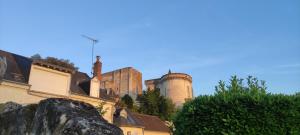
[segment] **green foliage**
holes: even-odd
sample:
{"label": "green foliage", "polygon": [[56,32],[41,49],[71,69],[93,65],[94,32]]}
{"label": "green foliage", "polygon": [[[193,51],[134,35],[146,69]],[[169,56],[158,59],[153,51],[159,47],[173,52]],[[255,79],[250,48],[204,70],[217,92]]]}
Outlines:
{"label": "green foliage", "polygon": [[56,65],[67,68],[74,70],[76,70],[77,72],[78,68],[78,67],[75,66],[74,63],[71,62],[67,59],[59,59],[54,57],[50,57],[42,58],[40,54],[36,54],[32,56],[31,55],[31,59],[36,60],[41,60],[51,64]]}
{"label": "green foliage", "polygon": [[57,65],[67,68],[74,70],[78,70],[78,67],[75,67],[74,63],[73,63],[66,59],[60,59],[53,57],[48,57],[45,59],[43,60],[51,64],[56,65]]}
{"label": "green foliage", "polygon": [[104,104],[105,106],[106,102],[101,102],[95,107],[101,116],[105,116],[104,115],[108,110],[108,108],[104,109]]}
{"label": "green foliage", "polygon": [[134,101],[133,100],[130,96],[130,95],[127,94],[125,95],[121,98],[121,100],[125,105],[128,109],[133,109],[133,105]]}
{"label": "green foliage", "polygon": [[270,94],[266,93],[265,81],[258,81],[256,78],[248,77],[246,86],[243,85],[243,80],[233,76],[230,81],[230,85],[225,85],[224,81],[220,81],[218,86],[216,86],[216,94],[209,96],[200,96],[184,104],[183,108],[179,111],[174,119],[174,124],[176,129],[175,134],[180,135],[201,135],[212,134],[235,135],[245,134],[250,135],[256,135],[260,134],[264,135],[283,134],[288,134],[296,135],[300,134],[300,94],[294,95]]}
{"label": "green foliage", "polygon": [[160,95],[160,93],[159,89],[154,89],[156,90],[149,90],[145,92],[140,96],[138,98],[139,103],[140,101],[140,105],[139,112],[150,115],[155,115],[160,117],[161,119],[166,120],[170,120],[175,111],[175,106],[171,100],[164,97]]}
{"label": "green foliage", "polygon": [[137,112],[138,114],[139,110],[139,106],[135,104],[134,104],[132,109],[130,110],[133,112]]}
{"label": "green foliage", "polygon": [[41,55],[39,54],[34,54],[36,55],[32,55],[31,58],[31,59],[35,60],[38,59],[42,59]]}

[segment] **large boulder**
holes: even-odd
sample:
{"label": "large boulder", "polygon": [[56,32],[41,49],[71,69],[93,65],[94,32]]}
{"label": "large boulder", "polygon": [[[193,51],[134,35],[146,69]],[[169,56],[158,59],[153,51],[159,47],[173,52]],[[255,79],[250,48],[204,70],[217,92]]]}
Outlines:
{"label": "large boulder", "polygon": [[[12,109],[12,110],[0,113],[0,134],[3,135],[25,135],[25,134],[30,132],[32,121],[34,117],[36,108],[37,106],[36,104],[32,104],[24,107],[20,107]],[[4,108],[10,108],[4,105]]]}
{"label": "large boulder", "polygon": [[51,99],[47,99],[42,101],[37,105],[30,105],[12,110],[8,112],[0,113],[0,134],[5,135],[9,134],[14,135],[32,134],[33,135],[121,135],[123,134],[121,129],[109,123],[101,117],[96,109],[92,105],[77,101],[66,99],[60,99],[55,98]]}
{"label": "large boulder", "polygon": [[14,110],[16,110],[22,107],[23,106],[19,104],[14,102],[8,102],[4,104],[3,112],[8,112]]}

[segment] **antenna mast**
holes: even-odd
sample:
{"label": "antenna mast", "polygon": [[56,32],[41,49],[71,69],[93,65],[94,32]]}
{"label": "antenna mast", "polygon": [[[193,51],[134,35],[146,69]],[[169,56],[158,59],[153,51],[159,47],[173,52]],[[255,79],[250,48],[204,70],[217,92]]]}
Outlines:
{"label": "antenna mast", "polygon": [[91,41],[92,41],[92,66],[91,73],[93,76],[93,65],[94,61],[93,63],[94,53],[94,46],[98,41],[98,40],[85,35],[82,35],[82,37],[83,37]]}

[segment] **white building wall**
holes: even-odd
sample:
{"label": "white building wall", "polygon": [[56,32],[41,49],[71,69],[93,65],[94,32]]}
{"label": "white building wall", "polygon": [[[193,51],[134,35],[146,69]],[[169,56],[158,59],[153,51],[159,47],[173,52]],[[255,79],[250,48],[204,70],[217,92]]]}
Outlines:
{"label": "white building wall", "polygon": [[97,97],[98,98],[99,97],[100,83],[100,82],[97,77],[93,77],[95,78],[92,78],[90,84],[91,82],[90,87],[90,96],[93,97]]}
{"label": "white building wall", "polygon": [[71,75],[68,73],[61,72],[51,69],[35,65],[32,65],[31,68],[29,80],[29,84],[31,85],[31,90],[49,93],[54,94],[62,95],[67,96],[69,95],[70,85]]}
{"label": "white building wall", "polygon": [[122,130],[124,135],[129,135],[127,134],[134,135],[144,135],[144,131],[143,128],[139,127],[128,127],[122,126],[120,127]]}
{"label": "white building wall", "polygon": [[28,93],[29,86],[24,85],[20,84],[13,83],[7,82],[1,82],[0,87],[0,103],[5,103],[11,101],[21,104],[25,105],[28,104],[37,103],[41,100],[42,100],[46,98],[42,97],[30,95]]}
{"label": "white building wall", "polygon": [[159,87],[161,91],[161,95],[163,95],[169,98],[178,106],[182,105],[188,98],[192,98],[192,84],[188,80],[177,78],[179,79],[169,79],[162,82],[159,86]]}
{"label": "white building wall", "polygon": [[170,133],[166,132],[161,132],[155,131],[145,130],[144,133],[144,135],[172,135]]}

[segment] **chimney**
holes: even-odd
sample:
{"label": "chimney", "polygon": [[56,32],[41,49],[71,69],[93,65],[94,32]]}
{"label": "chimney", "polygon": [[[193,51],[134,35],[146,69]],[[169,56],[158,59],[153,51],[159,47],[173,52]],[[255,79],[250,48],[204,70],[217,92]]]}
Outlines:
{"label": "chimney", "polygon": [[100,85],[102,76],[101,78],[101,74],[102,64],[100,61],[100,56],[96,56],[96,62],[94,63],[93,70],[93,76],[90,83],[90,96],[95,97],[97,97],[97,99],[100,95],[100,90],[101,86]]}
{"label": "chimney", "polygon": [[100,82],[102,78],[101,74],[103,73],[101,73],[102,67],[102,62],[100,60],[100,56],[96,56],[96,62],[94,63],[93,72],[93,77],[97,77]]}

